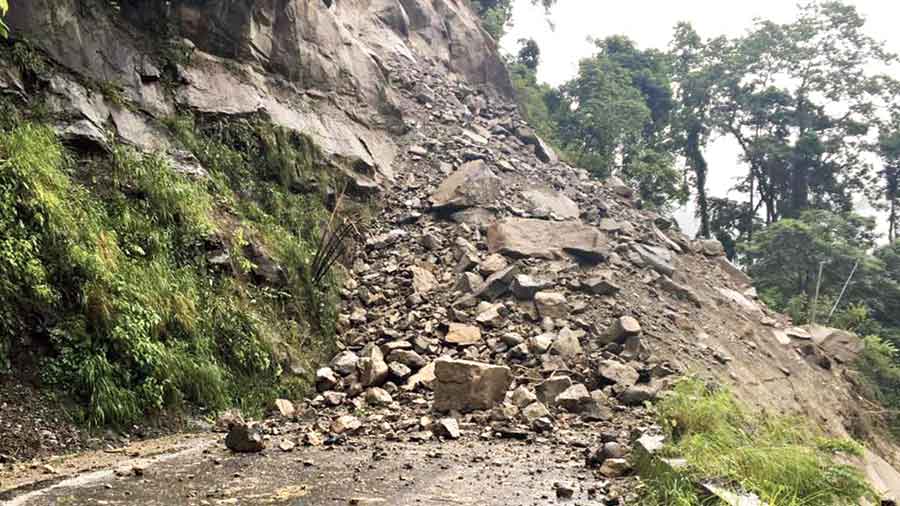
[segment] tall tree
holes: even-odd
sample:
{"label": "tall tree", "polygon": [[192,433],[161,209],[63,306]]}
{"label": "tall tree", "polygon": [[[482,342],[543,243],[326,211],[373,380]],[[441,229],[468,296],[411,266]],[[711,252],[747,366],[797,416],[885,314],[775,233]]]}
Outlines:
{"label": "tall tree", "polygon": [[668,56],[656,50],[639,50],[628,37],[614,36],[597,42],[598,53],[580,62],[578,74],[561,88],[561,106],[557,107],[560,143],[576,162],[601,177],[615,173],[635,184],[643,197],[643,201],[656,207],[665,207],[673,201],[683,201],[686,197],[686,190],[674,166],[674,158],[670,153],[671,114],[674,106]]}
{"label": "tall tree", "polygon": [[895,119],[890,127],[881,132],[879,138],[878,149],[883,165],[880,174],[883,178],[884,197],[888,211],[888,236],[889,242],[893,243],[897,237],[898,216],[897,201],[900,196],[900,122]]}
{"label": "tall tree", "polygon": [[717,112],[721,127],[737,140],[750,167],[744,186],[751,193],[752,212],[764,205],[767,224],[785,217],[797,217],[808,208],[829,208],[846,211],[851,210],[853,194],[874,189],[874,174],[864,155],[872,149],[868,140],[879,108],[884,102],[887,78],[869,72],[874,65],[891,63],[894,57],[886,52],[881,44],[863,33],[864,20],[852,5],[830,1],[810,3],[801,7],[798,19],[785,25],[760,20],[748,35],[734,42],[722,84],[723,99]]}
{"label": "tall tree", "polygon": [[528,39],[521,39],[518,41],[521,46],[517,55],[517,62],[533,72],[537,71],[540,61],[540,47],[534,39],[530,38]]}
{"label": "tall tree", "polygon": [[680,23],[676,26],[671,49],[672,65],[672,80],[675,86],[675,111],[673,115],[673,134],[675,147],[686,159],[688,168],[692,171],[697,204],[697,214],[700,221],[699,236],[709,238],[713,232],[710,226],[710,212],[707,194],[707,178],[709,167],[703,152],[709,139],[715,128],[711,116],[716,104],[718,87],[722,81],[724,69],[723,58],[728,41],[723,37],[704,42],[689,23]]}

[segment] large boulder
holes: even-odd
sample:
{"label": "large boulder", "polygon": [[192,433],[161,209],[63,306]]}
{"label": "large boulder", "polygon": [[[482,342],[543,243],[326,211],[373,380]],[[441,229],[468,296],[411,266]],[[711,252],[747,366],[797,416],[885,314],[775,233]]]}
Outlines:
{"label": "large boulder", "polygon": [[456,411],[465,412],[476,410],[488,410],[503,401],[512,380],[512,374],[508,367],[491,365],[472,361],[440,359],[435,362],[434,403],[434,410],[440,412]]}
{"label": "large boulder", "polygon": [[493,224],[488,228],[487,239],[489,250],[517,258],[526,257],[553,259],[569,254],[590,262],[601,262],[611,254],[607,236],[594,227],[577,222],[554,222],[537,219],[508,218]]}
{"label": "large boulder", "polygon": [[441,183],[436,191],[430,198],[433,207],[439,209],[456,209],[472,207],[490,207],[500,195],[502,180],[481,160],[475,160],[464,164]]}

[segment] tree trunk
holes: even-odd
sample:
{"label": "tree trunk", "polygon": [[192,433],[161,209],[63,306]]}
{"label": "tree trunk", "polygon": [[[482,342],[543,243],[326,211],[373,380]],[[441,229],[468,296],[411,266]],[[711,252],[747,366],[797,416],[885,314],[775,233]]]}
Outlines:
{"label": "tree trunk", "polygon": [[706,188],[707,180],[708,166],[700,148],[700,133],[699,128],[694,127],[688,132],[686,150],[688,159],[696,177],[697,201],[700,220],[700,236],[706,238],[710,238],[710,223],[708,203]]}

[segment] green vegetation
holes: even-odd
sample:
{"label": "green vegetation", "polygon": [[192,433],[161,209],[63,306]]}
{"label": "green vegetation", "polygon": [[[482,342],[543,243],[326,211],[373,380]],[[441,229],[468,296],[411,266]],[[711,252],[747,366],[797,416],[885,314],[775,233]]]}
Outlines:
{"label": "green vegetation", "polygon": [[[499,41],[504,34],[507,27],[511,20],[513,7],[513,0],[472,0],[475,9],[482,21],[482,26],[495,40]],[[557,0],[530,0],[533,5],[541,4],[547,11],[555,4]]]}
{"label": "green vegetation", "polygon": [[[236,404],[252,412],[286,389],[305,387],[303,381],[289,378],[282,369],[329,351],[334,333],[335,299],[333,274],[318,289],[309,282],[309,269],[327,216],[322,197],[329,182],[314,145],[303,136],[271,126],[261,119],[193,124],[191,118],[180,118],[171,124],[210,171],[209,180],[195,180],[175,172],[163,158],[116,146],[111,153],[76,158],[62,147],[50,129],[27,121],[3,122],[0,143],[0,369],[10,369],[11,359],[35,349],[22,341],[41,345],[43,380],[82,401],[84,420],[93,425],[130,422],[145,414],[190,403],[213,410]],[[232,265],[212,265],[210,250],[227,250]],[[260,275],[260,261],[280,266],[281,278]]]}
{"label": "green vegetation", "polygon": [[674,468],[646,463],[639,465],[642,478],[646,486],[642,504],[666,506],[688,506],[717,503],[702,497],[694,485],[701,481],[709,481],[730,487],[737,491],[756,493],[765,503],[774,506],[837,505],[856,505],[863,498],[874,498],[873,492],[859,471],[838,461],[838,455],[861,455],[862,448],[851,440],[828,438],[812,429],[802,420],[777,416],[750,414],[727,390],[711,388],[696,378],[684,378],[654,407],[669,442],[663,450],[662,458],[685,458],[686,466]]}
{"label": "green vegetation", "polygon": [[875,336],[869,336],[864,339],[865,348],[858,361],[857,367],[862,380],[865,395],[881,404],[885,409],[874,417],[874,426],[885,426],[894,437],[900,437],[900,364],[900,354],[896,345],[891,342]]}
{"label": "green vegetation", "polygon": [[3,16],[5,16],[9,9],[8,0],[0,0],[0,37],[7,37],[9,32],[7,25],[3,22]]}

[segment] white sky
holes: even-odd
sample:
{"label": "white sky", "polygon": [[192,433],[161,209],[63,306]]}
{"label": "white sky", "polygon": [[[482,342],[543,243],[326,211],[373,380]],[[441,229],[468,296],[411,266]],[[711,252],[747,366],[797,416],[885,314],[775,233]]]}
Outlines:
{"label": "white sky", "polygon": [[[786,22],[794,18],[796,3],[790,0],[625,0],[559,0],[548,18],[541,7],[531,5],[530,0],[515,0],[512,26],[501,42],[502,48],[511,53],[517,51],[519,38],[535,38],[541,49],[541,64],[538,70],[538,79],[556,86],[568,80],[576,73],[579,60],[593,54],[594,47],[587,38],[601,39],[609,35],[624,34],[636,42],[640,48],[667,49],[675,24],[680,21],[690,21],[704,39],[721,35],[737,36],[749,30],[755,17],[761,17],[778,22]],[[886,42],[888,50],[900,54],[900,30],[897,23],[900,18],[900,3],[895,0],[850,0],[867,19],[866,32],[875,38]],[[738,163],[738,148],[732,139],[722,138],[710,143],[706,154],[710,166],[709,189],[712,196],[726,196],[734,183],[734,178],[746,170]],[[686,232],[692,233],[696,230],[691,209],[683,209],[675,214]],[[551,30],[548,19],[557,29]]]}

